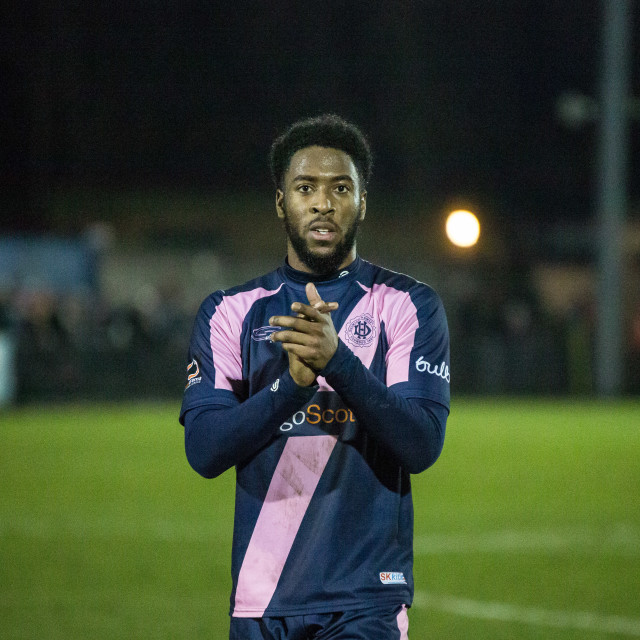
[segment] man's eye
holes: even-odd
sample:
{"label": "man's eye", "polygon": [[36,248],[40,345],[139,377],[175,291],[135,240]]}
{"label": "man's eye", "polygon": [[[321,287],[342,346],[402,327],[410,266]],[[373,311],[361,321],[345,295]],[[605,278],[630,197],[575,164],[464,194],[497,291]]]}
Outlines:
{"label": "man's eye", "polygon": [[298,187],[298,191],[300,191],[304,193],[307,193],[311,191],[311,189],[310,185],[301,185]]}
{"label": "man's eye", "polygon": [[337,185],[336,190],[340,193],[345,193],[349,191],[348,187],[345,185]]}

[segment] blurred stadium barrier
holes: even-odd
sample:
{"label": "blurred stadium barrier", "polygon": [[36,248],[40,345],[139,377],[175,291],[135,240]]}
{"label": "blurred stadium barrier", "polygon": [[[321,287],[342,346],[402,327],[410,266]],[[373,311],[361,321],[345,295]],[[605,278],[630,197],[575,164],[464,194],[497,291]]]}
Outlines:
{"label": "blurred stadium barrier", "polygon": [[[271,253],[248,250],[245,259],[237,260],[238,247],[226,252],[199,247],[96,242],[95,236],[85,235],[74,240],[44,237],[0,240],[0,405],[15,401],[147,398],[179,398],[183,387],[186,352],[193,318],[202,299],[212,291],[239,283],[274,267],[280,259],[281,243]],[[500,394],[591,394],[593,390],[594,273],[588,265],[540,263],[517,273],[496,262],[446,261],[405,245],[402,254],[363,238],[363,255],[397,270],[404,271],[431,284],[442,295],[449,318],[452,349],[452,385],[455,393]],[[628,351],[627,392],[640,391],[640,299],[635,314],[630,316],[630,347]]]}

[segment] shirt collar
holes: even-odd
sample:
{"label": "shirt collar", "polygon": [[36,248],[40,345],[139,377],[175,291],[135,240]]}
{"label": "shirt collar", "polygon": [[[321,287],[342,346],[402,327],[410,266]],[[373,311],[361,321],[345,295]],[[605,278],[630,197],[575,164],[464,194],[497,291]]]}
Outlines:
{"label": "shirt collar", "polygon": [[327,285],[336,284],[346,278],[350,279],[360,268],[362,262],[361,257],[357,256],[349,265],[333,273],[325,275],[319,275],[297,270],[291,267],[286,257],[284,263],[281,268],[282,274],[286,280],[296,283],[304,285],[309,282],[318,283]]}

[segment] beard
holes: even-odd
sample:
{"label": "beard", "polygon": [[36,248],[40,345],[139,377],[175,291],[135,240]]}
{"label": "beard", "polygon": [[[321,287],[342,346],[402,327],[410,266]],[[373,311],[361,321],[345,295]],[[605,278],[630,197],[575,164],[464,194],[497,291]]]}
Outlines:
{"label": "beard", "polygon": [[285,204],[283,202],[284,218],[284,225],[287,236],[300,261],[304,264],[315,274],[325,276],[336,272],[353,249],[360,224],[361,204],[358,208],[357,214],[351,226],[347,228],[341,241],[336,245],[331,253],[314,253],[310,248],[308,242],[291,223]]}

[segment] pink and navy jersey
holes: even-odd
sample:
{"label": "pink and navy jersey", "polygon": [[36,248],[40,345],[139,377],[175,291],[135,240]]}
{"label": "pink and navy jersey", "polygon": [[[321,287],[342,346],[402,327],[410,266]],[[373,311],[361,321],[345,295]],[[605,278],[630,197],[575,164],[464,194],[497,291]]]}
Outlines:
{"label": "pink and navy jersey", "polygon": [[[359,609],[377,605],[412,604],[413,516],[410,475],[431,465],[440,454],[449,404],[449,339],[445,313],[438,295],[426,284],[358,259],[334,277],[321,279],[295,270],[286,264],[266,275],[229,290],[215,292],[204,301],[196,318],[188,358],[187,381],[180,419],[188,428],[190,417],[211,409],[214,419],[207,428],[186,436],[196,442],[190,463],[209,478],[232,466],[236,467],[236,503],[233,541],[231,615],[241,617],[283,616]],[[288,358],[280,344],[271,341],[270,317],[290,314],[293,301],[307,302],[304,284],[313,280],[323,301],[340,303],[331,316],[340,340],[338,350],[312,387],[298,387],[288,373]],[[208,459],[200,466],[191,461],[201,452]]]}

